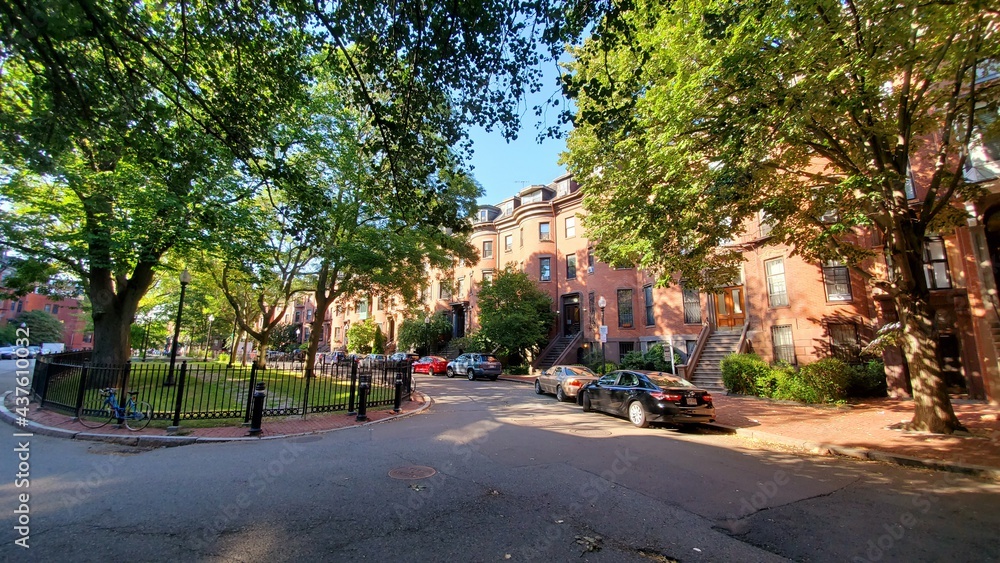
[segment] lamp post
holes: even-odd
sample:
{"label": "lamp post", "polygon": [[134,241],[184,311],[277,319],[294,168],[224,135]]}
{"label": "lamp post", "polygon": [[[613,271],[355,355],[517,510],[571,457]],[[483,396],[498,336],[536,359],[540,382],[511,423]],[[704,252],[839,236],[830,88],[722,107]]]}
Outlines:
{"label": "lamp post", "polygon": [[207,361],[210,348],[211,344],[211,339],[212,325],[214,321],[214,315],[210,314],[207,317],[209,322],[208,333],[206,344],[205,356],[204,361]]}
{"label": "lamp post", "polygon": [[599,297],[598,303],[601,313],[601,317],[600,336],[602,352],[602,359],[601,374],[604,374],[606,370],[606,362],[605,345],[607,338],[607,328],[605,324],[605,309],[607,302],[603,295]]}
{"label": "lamp post", "polygon": [[145,325],[145,329],[143,338],[142,343],[142,355],[141,359],[144,363],[146,360],[147,352],[149,344],[149,338],[150,326],[152,319],[149,314],[145,314],[141,317]]}
{"label": "lamp post", "polygon": [[186,287],[191,280],[191,275],[186,269],[181,272],[180,279],[181,289],[177,315],[175,323],[171,352],[167,378],[163,385],[167,386],[171,386],[175,384],[174,379],[174,373],[176,357],[178,349],[178,344],[181,321]]}

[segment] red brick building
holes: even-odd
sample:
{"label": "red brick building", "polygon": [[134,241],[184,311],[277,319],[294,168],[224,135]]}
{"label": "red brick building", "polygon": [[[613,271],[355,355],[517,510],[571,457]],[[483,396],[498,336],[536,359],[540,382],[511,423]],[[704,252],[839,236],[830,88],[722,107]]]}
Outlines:
{"label": "red brick building", "polygon": [[12,299],[0,300],[0,324],[4,325],[24,312],[41,310],[53,314],[63,325],[63,335],[62,342],[67,350],[91,349],[93,345],[92,341],[93,335],[87,331],[86,312],[81,309],[81,299],[70,298],[53,300],[47,296],[37,293],[30,293],[18,299]]}

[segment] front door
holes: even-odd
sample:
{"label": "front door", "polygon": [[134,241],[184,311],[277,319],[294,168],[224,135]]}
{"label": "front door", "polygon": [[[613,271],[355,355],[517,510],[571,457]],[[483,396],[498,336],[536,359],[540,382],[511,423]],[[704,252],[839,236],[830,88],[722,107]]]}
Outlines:
{"label": "front door", "polygon": [[579,296],[576,295],[563,298],[563,336],[572,336],[580,332],[581,328]]}
{"label": "front door", "polygon": [[461,305],[453,305],[453,337],[460,338],[465,336],[465,308]]}
{"label": "front door", "polygon": [[744,297],[744,286],[730,286],[723,289],[715,295],[715,301],[716,323],[719,328],[725,328],[742,327],[745,322]]}

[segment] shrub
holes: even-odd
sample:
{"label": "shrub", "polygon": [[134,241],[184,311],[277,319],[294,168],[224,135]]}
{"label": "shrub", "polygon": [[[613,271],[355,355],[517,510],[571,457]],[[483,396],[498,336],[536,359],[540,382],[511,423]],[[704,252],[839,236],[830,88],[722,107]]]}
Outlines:
{"label": "shrub", "polygon": [[229,353],[225,352],[220,352],[216,358],[216,362],[219,363],[224,364],[228,364],[229,360]]}
{"label": "shrub", "polygon": [[796,401],[806,403],[816,403],[821,402],[819,394],[816,389],[807,384],[801,376],[801,372],[787,371],[776,371],[776,387],[773,396],[776,399]]}
{"label": "shrub", "polygon": [[721,361],[720,365],[724,385],[732,392],[751,395],[758,394],[757,382],[759,378],[767,379],[772,370],[757,354],[730,354]]}
{"label": "shrub", "polygon": [[852,370],[848,364],[836,358],[825,358],[802,367],[799,372],[799,377],[804,385],[814,391],[817,399],[813,402],[830,402],[846,399]]}
{"label": "shrub", "polygon": [[529,366],[521,364],[515,365],[506,366],[503,371],[510,375],[526,375],[530,372]]}
{"label": "shrub", "polygon": [[847,397],[883,397],[887,395],[887,386],[884,363],[880,360],[871,360],[863,364],[851,366],[847,391]]}
{"label": "shrub", "polygon": [[625,369],[652,369],[647,367],[646,366],[646,359],[642,353],[638,351],[631,351],[626,353],[621,362],[621,367]]}

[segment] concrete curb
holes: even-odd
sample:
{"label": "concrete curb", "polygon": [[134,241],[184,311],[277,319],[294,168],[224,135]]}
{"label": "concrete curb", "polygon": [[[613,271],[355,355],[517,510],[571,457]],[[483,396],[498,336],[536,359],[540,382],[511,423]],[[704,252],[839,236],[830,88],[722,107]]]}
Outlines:
{"label": "concrete curb", "polygon": [[423,412],[434,402],[431,396],[415,390],[424,400],[424,404],[412,411],[394,414],[382,419],[348,426],[302,432],[251,437],[203,437],[187,435],[178,436],[150,435],[137,434],[133,435],[107,434],[70,430],[47,426],[31,421],[23,428],[17,425],[17,416],[6,407],[6,399],[13,391],[7,391],[0,398],[0,419],[22,432],[61,438],[89,441],[99,441],[129,446],[148,447],[170,447],[201,443],[244,442],[251,441],[272,440],[327,433],[335,431],[361,427],[382,423]]}
{"label": "concrete curb", "polygon": [[508,377],[501,375],[498,379],[500,380],[532,385],[533,385],[535,380],[527,381],[513,377]]}
{"label": "concrete curb", "polygon": [[928,469],[956,473],[1000,481],[1000,468],[927,459],[863,448],[855,448],[792,438],[751,429],[734,427],[716,423],[710,423],[703,426],[767,443],[776,444],[795,448],[819,456],[836,456],[862,460],[879,461],[908,467]]}

